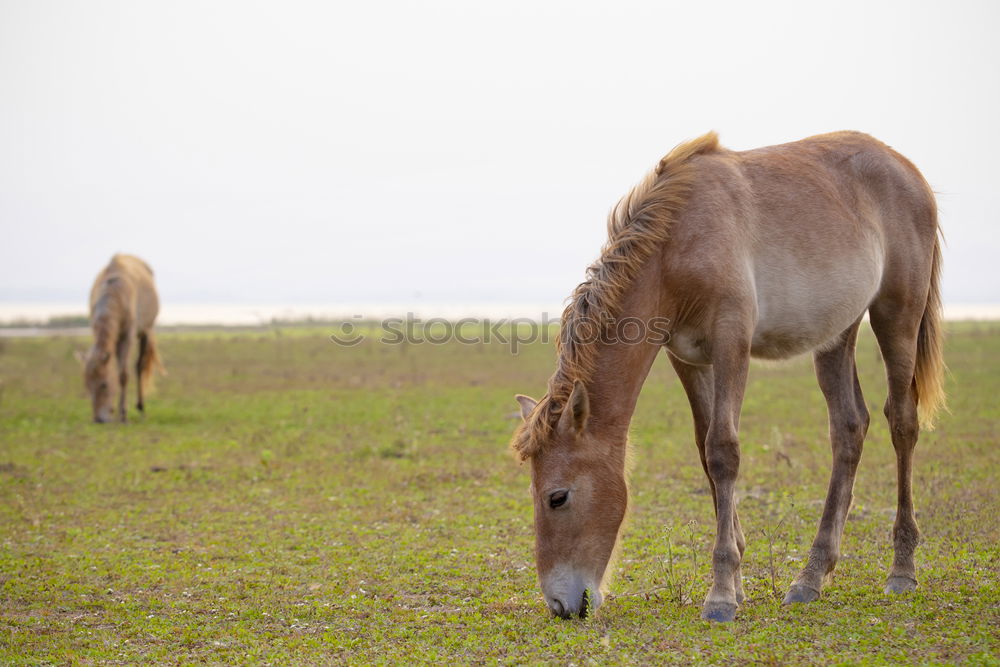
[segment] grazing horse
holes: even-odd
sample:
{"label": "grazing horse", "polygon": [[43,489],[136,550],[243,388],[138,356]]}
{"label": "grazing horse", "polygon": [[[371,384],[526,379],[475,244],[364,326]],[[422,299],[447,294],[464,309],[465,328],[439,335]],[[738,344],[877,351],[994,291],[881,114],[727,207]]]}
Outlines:
{"label": "grazing horse", "polygon": [[855,342],[866,310],[886,365],[888,397],[884,407],[897,460],[898,506],[893,533],[895,555],[885,591],[904,592],[916,588],[914,552],[919,538],[911,496],[911,463],[920,425],[930,429],[944,399],[939,277],[941,261],[935,200],[929,186],[911,162],[874,138],[855,132],[840,132],[738,153],[721,147],[714,132],[673,149],[610,213],[608,242],[563,312],[556,367],[541,401],[518,395],[523,420],[511,443],[520,461],[530,460],[538,575],[547,606],[558,617],[583,616],[601,603],[609,561],[617,544],[629,496],[625,472],[627,432],[640,390],[659,349],[665,347],[690,401],[697,446],[711,489],[717,523],[712,558],[713,581],[701,614],[706,620],[731,621],[744,597],[740,569],[745,543],[734,496],[740,461],[738,425],[750,358],[781,359],[812,350],[818,382],[827,402],[833,455],[832,475],[818,531],[806,564],[788,591],[785,603],[814,601],[835,565],[870,416],[855,372]]}
{"label": "grazing horse", "polygon": [[138,398],[137,407],[140,412],[144,412],[144,395],[150,385],[153,368],[162,368],[153,331],[153,326],[160,307],[151,269],[140,259],[130,255],[116,254],[96,278],[90,294],[90,318],[95,340],[93,345],[83,358],[85,385],[92,402],[94,422],[106,423],[112,419],[112,355],[117,358],[119,389],[118,412],[120,421],[126,422],[126,388],[128,377],[128,360],[132,338],[138,339],[138,357],[136,368]]}

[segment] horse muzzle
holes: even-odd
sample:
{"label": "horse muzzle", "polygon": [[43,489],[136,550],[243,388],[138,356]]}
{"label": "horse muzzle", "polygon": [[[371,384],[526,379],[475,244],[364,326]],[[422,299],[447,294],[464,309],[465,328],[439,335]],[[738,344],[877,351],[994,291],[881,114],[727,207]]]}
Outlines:
{"label": "horse muzzle", "polygon": [[601,593],[597,582],[588,582],[581,576],[571,571],[564,569],[560,569],[551,576],[545,577],[542,583],[543,592],[547,606],[554,615],[564,619],[568,619],[577,616],[584,618],[596,611],[603,601],[603,597]]}

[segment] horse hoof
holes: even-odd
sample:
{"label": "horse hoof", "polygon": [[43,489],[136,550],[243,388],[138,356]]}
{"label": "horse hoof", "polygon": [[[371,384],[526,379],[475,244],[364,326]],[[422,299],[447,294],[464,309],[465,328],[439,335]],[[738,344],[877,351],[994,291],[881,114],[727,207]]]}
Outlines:
{"label": "horse hoof", "polygon": [[793,584],[790,588],[783,601],[784,606],[795,603],[808,603],[817,600],[820,596],[819,591],[803,585],[797,584]]}
{"label": "horse hoof", "polygon": [[893,576],[888,578],[884,592],[887,594],[899,594],[912,592],[917,588],[917,581],[908,577]]}
{"label": "horse hoof", "polygon": [[701,615],[703,620],[721,623],[726,623],[734,621],[737,608],[737,604],[727,603],[706,603]]}

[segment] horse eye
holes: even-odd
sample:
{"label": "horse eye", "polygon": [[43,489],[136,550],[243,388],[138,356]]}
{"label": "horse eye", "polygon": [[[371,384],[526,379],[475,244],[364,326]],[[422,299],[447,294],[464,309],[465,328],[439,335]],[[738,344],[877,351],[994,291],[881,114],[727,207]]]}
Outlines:
{"label": "horse eye", "polygon": [[568,490],[559,490],[552,493],[549,497],[549,502],[550,508],[555,509],[564,505],[568,497]]}

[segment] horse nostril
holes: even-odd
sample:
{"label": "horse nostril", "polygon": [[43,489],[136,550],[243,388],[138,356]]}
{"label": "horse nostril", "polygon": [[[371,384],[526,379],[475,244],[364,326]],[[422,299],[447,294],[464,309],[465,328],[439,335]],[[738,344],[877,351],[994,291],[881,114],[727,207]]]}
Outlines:
{"label": "horse nostril", "polygon": [[550,604],[550,608],[554,615],[558,616],[565,619],[568,615],[562,602],[558,599],[553,598]]}

